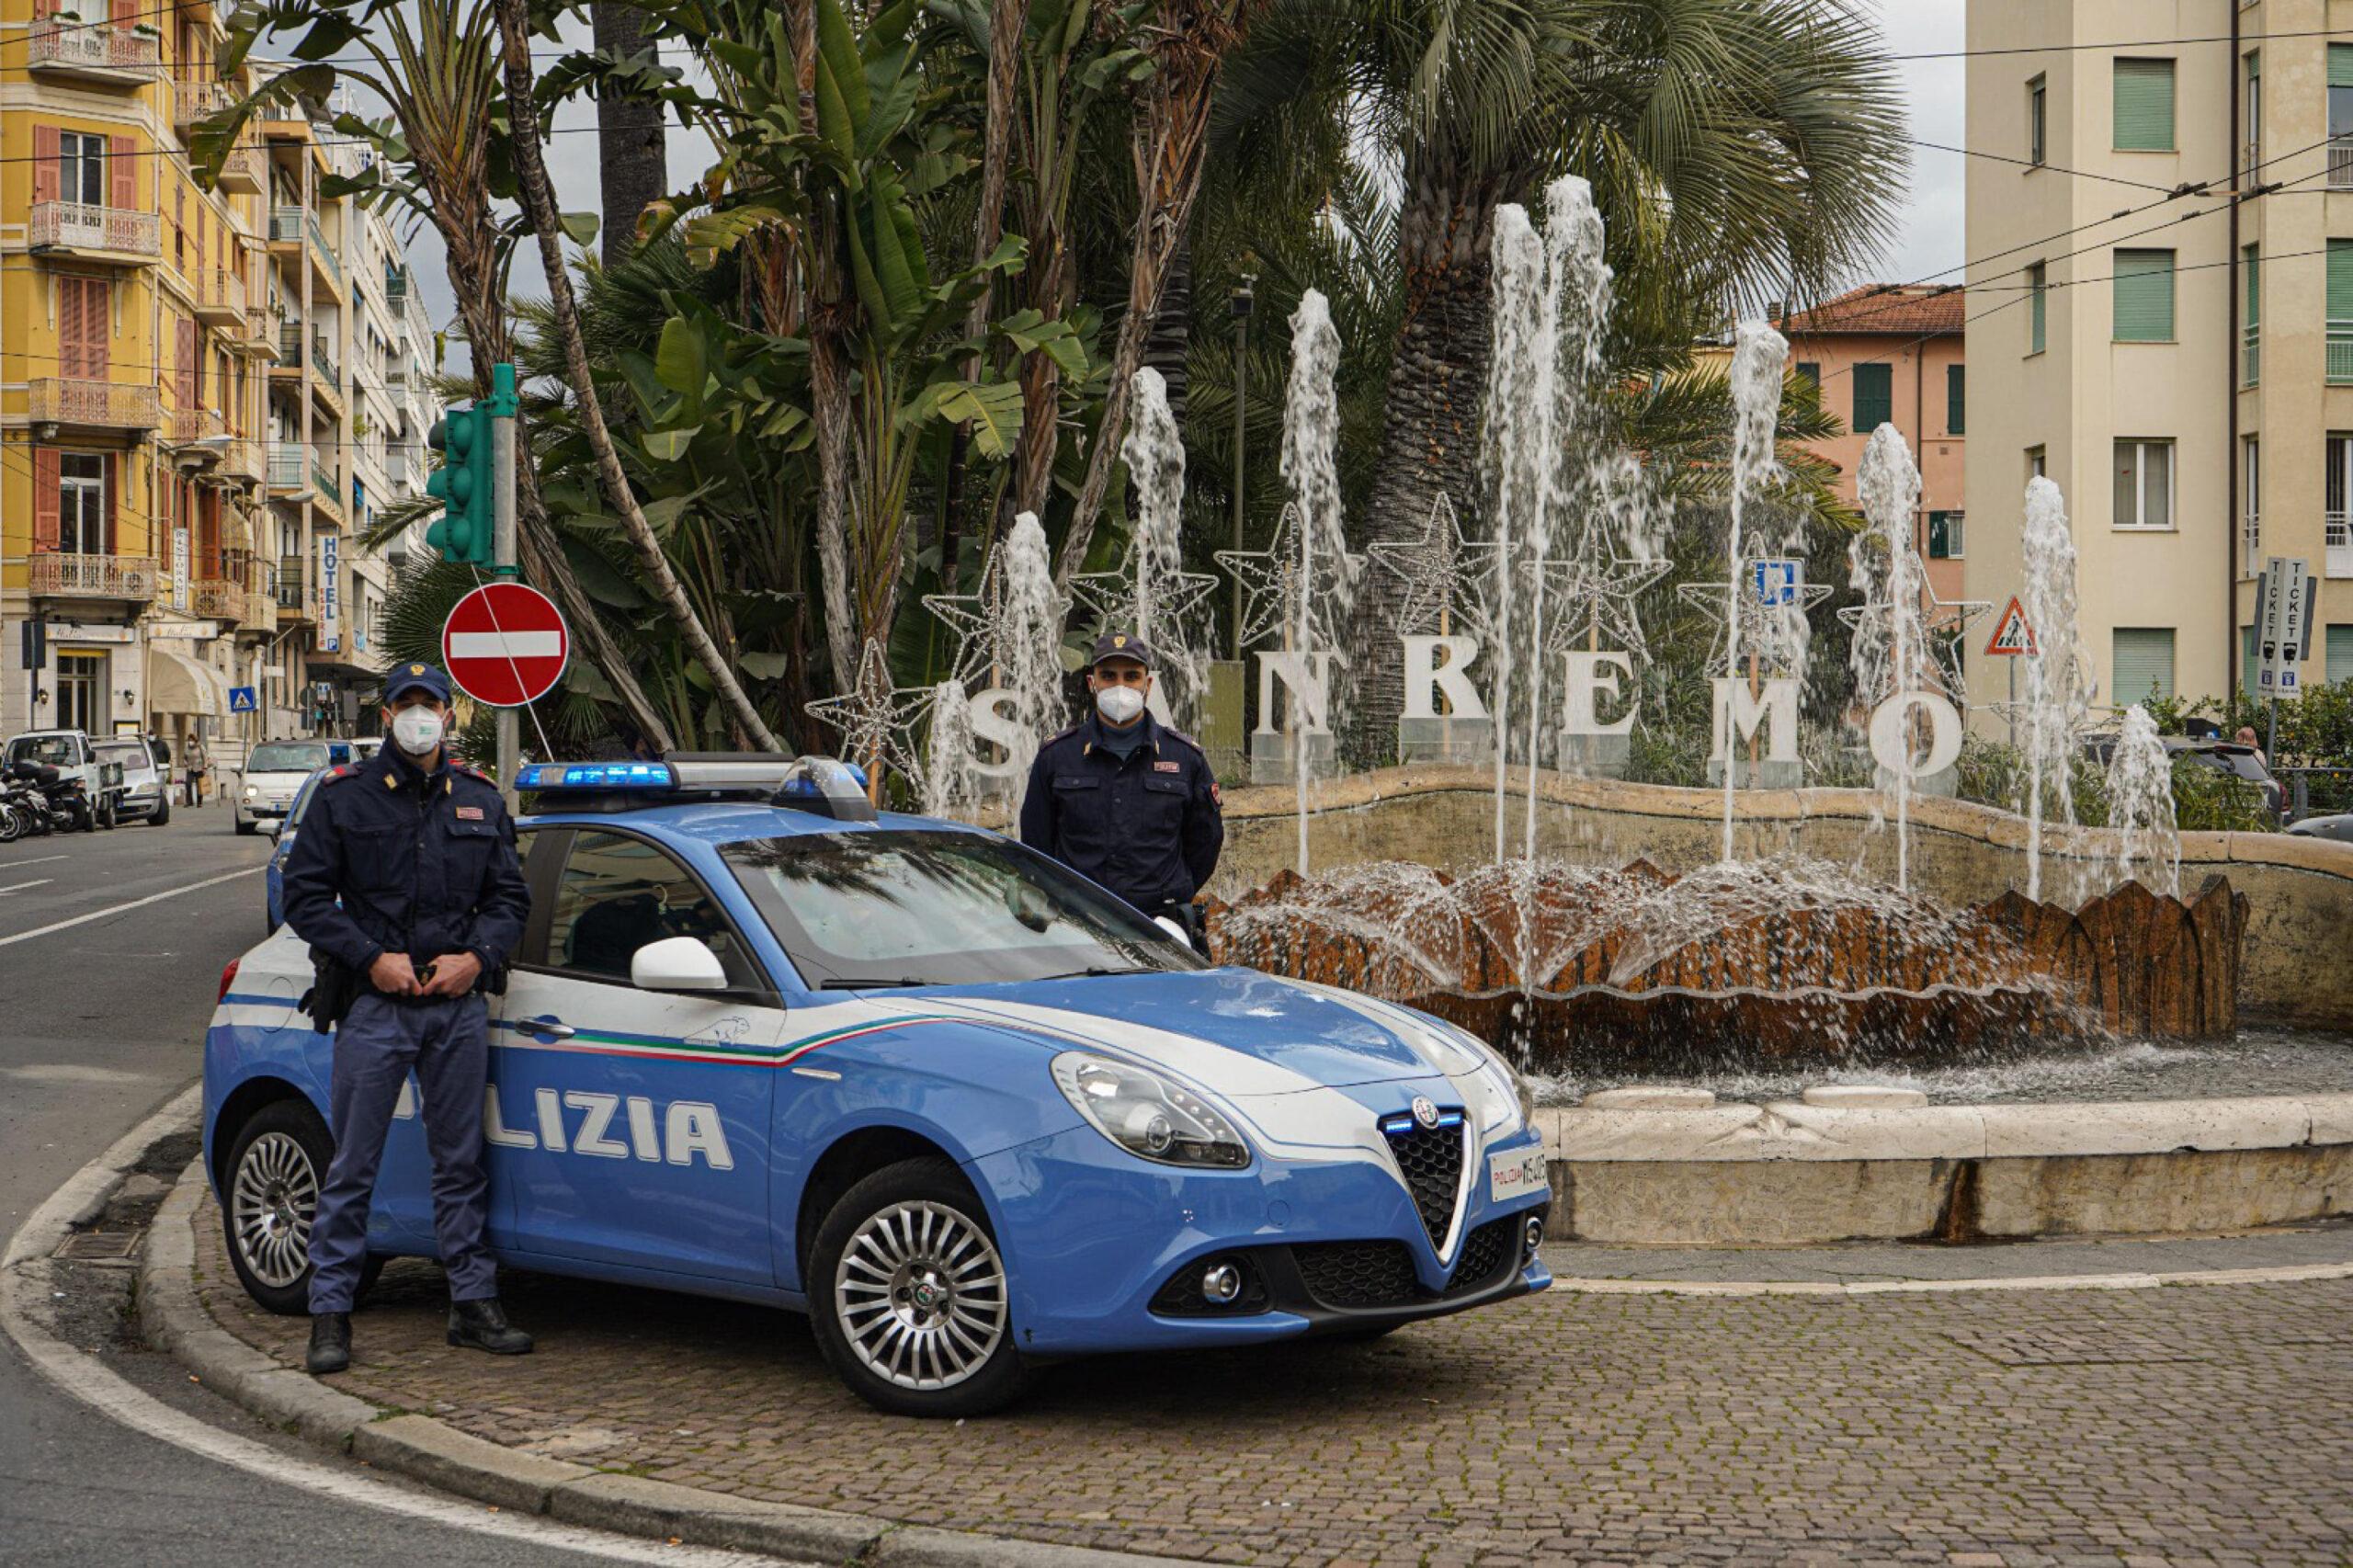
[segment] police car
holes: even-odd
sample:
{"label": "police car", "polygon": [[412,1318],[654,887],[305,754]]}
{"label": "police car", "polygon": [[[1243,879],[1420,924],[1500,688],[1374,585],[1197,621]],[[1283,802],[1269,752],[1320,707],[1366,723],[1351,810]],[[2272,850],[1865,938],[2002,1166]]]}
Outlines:
{"label": "police car", "polygon": [[[871,809],[853,770],[827,758],[724,757],[525,767],[517,780],[539,809],[517,824],[534,910],[502,995],[491,998],[493,1055],[485,1118],[492,1244],[506,1267],[765,1302],[808,1312],[830,1365],[868,1402],[892,1413],[961,1416],[1004,1404],[1037,1362],[1095,1352],[1258,1344],[1315,1335],[1361,1337],[1544,1288],[1545,1162],[1511,1070],[1482,1042],[1444,1022],[1372,998],[1204,961],[1159,925],[1050,859],[988,831]],[[307,1235],[333,1142],[324,1117],[332,1045],[296,1007],[311,979],[304,944],[284,930],[228,966],[206,1044],[204,1137],[234,1270],[258,1302],[286,1314],[306,1311]],[[370,1219],[371,1258],[435,1255],[428,1163],[413,1085],[397,1109]]]}

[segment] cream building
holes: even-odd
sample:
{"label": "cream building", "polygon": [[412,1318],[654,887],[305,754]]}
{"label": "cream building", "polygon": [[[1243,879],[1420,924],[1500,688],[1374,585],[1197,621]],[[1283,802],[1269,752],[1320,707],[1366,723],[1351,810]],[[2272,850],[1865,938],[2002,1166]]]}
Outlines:
{"label": "cream building", "polygon": [[[2257,574],[2266,555],[2303,556],[2323,584],[2304,682],[2353,678],[2353,2],[2333,0],[1969,0],[1967,44],[1968,61],[1966,129],[1969,159],[1966,199],[1972,419],[1967,455],[1968,597],[2003,606],[2019,588],[2024,483],[2044,472],[2064,490],[2079,558],[2083,642],[2107,702],[2218,695],[2247,675]],[[1967,648],[1972,705],[1982,729],[1997,729],[2010,661],[1984,655],[1984,622]]]}

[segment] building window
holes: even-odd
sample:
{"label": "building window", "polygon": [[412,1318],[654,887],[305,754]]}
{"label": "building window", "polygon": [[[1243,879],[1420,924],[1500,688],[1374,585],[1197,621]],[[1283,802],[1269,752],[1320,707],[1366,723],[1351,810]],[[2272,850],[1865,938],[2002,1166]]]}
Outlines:
{"label": "building window", "polygon": [[2329,435],[2325,443],[2326,463],[2324,497],[2325,573],[2333,577],[2353,571],[2353,436],[2338,433]]}
{"label": "building window", "polygon": [[1858,363],[1852,368],[1853,382],[1852,429],[1855,434],[1866,434],[1892,420],[1893,366],[1882,363]]}
{"label": "building window", "polygon": [[2331,384],[2353,384],[2353,240],[2332,240],[2328,243],[2326,259],[2325,306],[2327,315],[2325,343],[2325,376]]}
{"label": "building window", "polygon": [[2251,182],[2262,165],[2260,151],[2261,99],[2260,51],[2250,51],[2244,56],[2243,116],[2243,176]]}
{"label": "building window", "polygon": [[65,202],[103,206],[107,200],[106,137],[68,131],[60,135],[60,199]]}
{"label": "building window", "polygon": [[2325,630],[2325,656],[2324,677],[2326,683],[2332,685],[2353,679],[2353,624],[2338,624],[2327,625]]}
{"label": "building window", "polygon": [[2242,438],[2242,494],[2243,506],[2242,537],[2244,571],[2249,574],[2255,574],[2260,560],[2260,513],[2261,509],[2260,451],[2258,437],[2249,436]]}
{"label": "building window", "polygon": [[2260,369],[2260,256],[2258,245],[2249,244],[2243,248],[2244,301],[2243,305],[2242,386],[2252,387],[2258,383]]}
{"label": "building window", "polygon": [[2175,631],[2171,628],[2118,628],[2113,632],[2114,694],[2118,703],[2131,705],[2152,699],[2169,699],[2175,695]]}
{"label": "building window", "polygon": [[2115,444],[2115,487],[2112,526],[2119,529],[2163,530],[2173,528],[2173,470],[2174,442],[2167,440],[2120,439]]}
{"label": "building window", "polygon": [[2339,188],[2353,187],[2353,45],[2330,44],[2327,53],[2328,186]]}
{"label": "building window", "polygon": [[2045,264],[2037,261],[2025,268],[2029,307],[2029,355],[2044,353],[2046,342],[2047,269]]}
{"label": "building window", "polygon": [[1947,368],[1947,428],[1949,436],[1961,437],[1965,435],[1965,366],[1952,365]]}
{"label": "building window", "polygon": [[[2145,342],[2171,342],[2175,335],[2175,252],[2169,249],[2119,249],[2113,252],[2113,337],[2119,341]],[[2353,269],[2348,269],[2348,281],[2353,281]]]}
{"label": "building window", "polygon": [[1795,367],[1795,373],[1798,380],[1810,385],[1818,399],[1822,383],[1821,366],[1819,362],[1808,361],[1798,361]]}
{"label": "building window", "polygon": [[2047,161],[2047,89],[2045,77],[2038,75],[2028,83],[2028,143],[2029,160],[2031,165],[2040,166]]}
{"label": "building window", "polygon": [[2175,151],[2175,62],[2172,59],[2119,58],[2113,62],[2113,145],[2117,151]]}
{"label": "building window", "polygon": [[2047,451],[2045,447],[2039,445],[2027,449],[2026,454],[2027,477],[2029,482],[2034,479],[2047,477]]}
{"label": "building window", "polygon": [[100,555],[110,553],[107,533],[107,511],[108,460],[104,454],[65,453],[59,457],[60,515],[58,549],[64,553]]}
{"label": "building window", "polygon": [[1928,515],[1928,558],[1935,560],[1957,560],[1964,557],[1964,511],[1931,511]]}

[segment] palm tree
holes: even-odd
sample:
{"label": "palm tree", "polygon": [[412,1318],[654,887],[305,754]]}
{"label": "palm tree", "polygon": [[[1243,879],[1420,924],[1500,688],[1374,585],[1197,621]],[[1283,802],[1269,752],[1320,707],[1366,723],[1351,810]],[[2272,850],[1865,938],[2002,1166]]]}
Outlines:
{"label": "palm tree", "polygon": [[[647,207],[665,194],[667,180],[665,128],[661,103],[608,83],[599,87],[597,110],[602,222],[602,260],[608,268],[619,265],[633,249],[638,219]],[[648,49],[642,12],[621,0],[592,0],[593,43],[599,53],[625,60]]]}
{"label": "palm tree", "polygon": [[[1242,139],[1264,123],[1329,119],[1354,128],[1356,143],[1383,160],[1402,193],[1396,239],[1407,300],[1390,374],[1379,472],[1350,531],[1360,543],[1417,540],[1439,495],[1475,516],[1492,309],[1488,262],[1495,210],[1506,201],[1533,202],[1552,177],[1573,173],[1590,180],[1609,229],[1611,259],[1620,279],[1613,365],[1631,371],[1674,365],[1695,330],[1766,297],[1809,297],[1870,256],[1888,232],[1904,165],[1901,108],[1874,34],[1848,0],[1277,0],[1225,71],[1219,112],[1221,135]],[[1359,595],[1349,642],[1358,680],[1347,742],[1359,760],[1386,756],[1402,700],[1401,676],[1385,655],[1403,585],[1377,573]]]}

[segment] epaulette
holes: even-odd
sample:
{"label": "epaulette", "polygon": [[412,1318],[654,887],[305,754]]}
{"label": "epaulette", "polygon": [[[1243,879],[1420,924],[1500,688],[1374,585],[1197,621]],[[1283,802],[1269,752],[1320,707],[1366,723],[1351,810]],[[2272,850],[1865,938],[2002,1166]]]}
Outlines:
{"label": "epaulette", "polygon": [[1044,745],[1049,745],[1075,735],[1086,726],[1083,723],[1072,725],[1060,732],[1046,738],[1040,744],[1041,750]]}
{"label": "epaulette", "polygon": [[476,767],[452,759],[448,765],[451,772],[465,776],[495,789],[495,781]]}
{"label": "epaulette", "polygon": [[1205,758],[1206,753],[1200,743],[1185,733],[1166,725],[1161,725],[1158,732],[1161,735],[1176,741],[1192,749]]}
{"label": "epaulette", "polygon": [[350,765],[337,765],[331,767],[319,781],[321,787],[336,782],[345,778],[356,776],[359,769]]}

